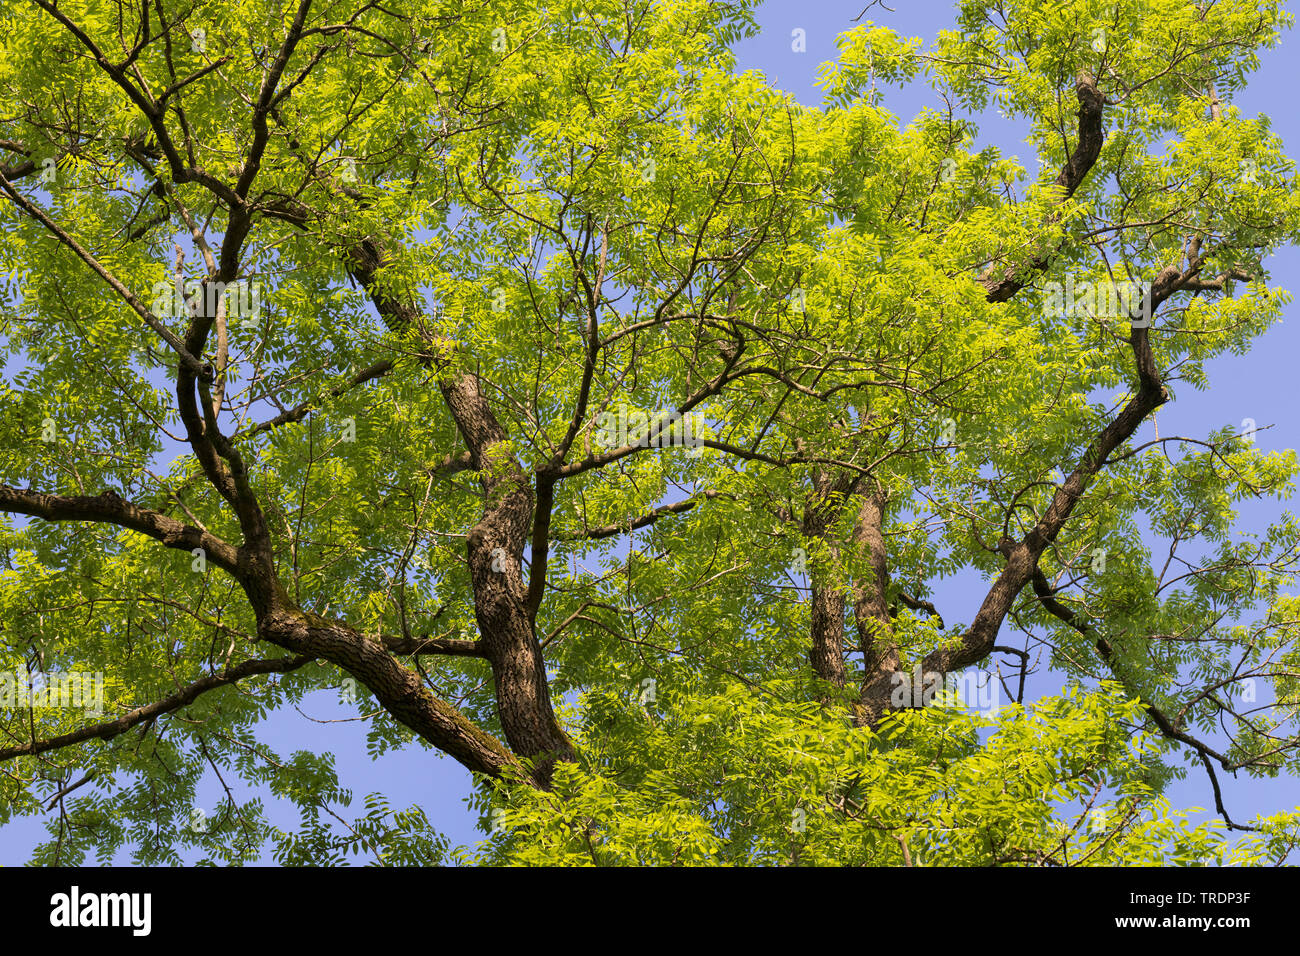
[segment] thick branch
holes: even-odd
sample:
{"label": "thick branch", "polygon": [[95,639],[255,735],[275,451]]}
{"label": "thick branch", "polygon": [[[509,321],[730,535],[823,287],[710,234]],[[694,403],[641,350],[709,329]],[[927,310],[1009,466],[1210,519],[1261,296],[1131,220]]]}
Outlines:
{"label": "thick branch", "polygon": [[224,673],[202,678],[163,700],[137,708],[117,718],[96,724],[56,737],[0,749],[0,761],[26,756],[30,756],[66,747],[92,739],[109,740],[137,725],[191,704],[202,694],[210,690],[229,685],[249,676],[272,673],[282,673],[298,669],[314,660],[310,654],[269,660],[248,661],[227,669]]}
{"label": "thick branch", "polygon": [[[864,551],[870,571],[863,577],[855,578],[853,586],[855,619],[864,660],[864,691],[878,673],[896,671],[900,662],[899,652],[893,641],[893,628],[886,595],[888,584],[887,552],[883,532],[885,496],[879,492],[864,494],[850,539],[857,550]],[[868,720],[867,714],[859,712],[859,720]]]}
{"label": "thick branch", "polygon": [[0,510],[37,517],[50,521],[87,521],[112,524],[150,536],[168,547],[189,551],[202,547],[208,560],[234,574],[238,573],[239,550],[220,538],[202,529],[184,524],[158,512],[140,507],[109,491],[97,496],[66,496],[43,493],[0,484]]}
{"label": "thick branch", "polygon": [[259,637],[294,652],[328,660],[360,680],[373,694],[389,715],[473,771],[498,777],[511,768],[520,768],[519,762],[501,742],[475,725],[456,709],[430,692],[417,674],[394,657],[385,646],[342,624],[314,615],[288,611],[276,611],[259,622]]}
{"label": "thick branch", "polygon": [[[1101,122],[1104,100],[1092,77],[1082,74],[1077,78],[1075,90],[1079,101],[1078,120],[1078,141],[1072,154],[1056,179],[1056,183],[1063,191],[1061,202],[1072,196],[1094,165],[1100,153],[1104,140]],[[1006,302],[1024,287],[1030,274],[1044,270],[1054,256],[1054,251],[1031,261],[1028,266],[996,274],[990,272],[979,280],[986,290],[986,299],[990,302]]]}

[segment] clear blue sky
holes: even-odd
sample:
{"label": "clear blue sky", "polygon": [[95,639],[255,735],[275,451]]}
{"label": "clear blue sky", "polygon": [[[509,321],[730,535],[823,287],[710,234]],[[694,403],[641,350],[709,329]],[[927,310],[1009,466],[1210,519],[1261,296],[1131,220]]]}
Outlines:
{"label": "clear blue sky", "polygon": [[[353,716],[352,710],[324,692],[308,699],[301,714],[291,709],[274,714],[260,727],[263,740],[281,754],[300,749],[334,752],[341,784],[355,793],[353,810],[359,812],[365,793],[383,792],[394,808],[421,804],[433,825],[459,845],[483,839],[465,802],[471,775],[452,760],[414,746],[372,761],[366,755],[364,724],[357,722],[318,724],[309,719],[336,720]],[[1249,355],[1223,357],[1210,365],[1211,388],[1203,393],[1182,387],[1176,401],[1159,412],[1162,433],[1199,436],[1250,417],[1270,430],[1260,432],[1257,440],[1264,449],[1300,447],[1300,426],[1289,412],[1295,356],[1300,353],[1300,311],[1292,305],[1283,322],[1257,341]],[[803,103],[816,104],[822,99],[814,84],[819,65],[835,56],[835,40],[866,7],[866,0],[772,1],[758,11],[763,32],[737,47],[739,69],[761,70],[772,84],[793,92]],[[1294,108],[1295,91],[1300,84],[1294,33],[1262,58],[1262,67],[1235,102],[1248,115],[1267,113],[1292,156],[1300,143],[1300,120]],[[1264,782],[1220,775],[1228,811],[1239,821],[1260,812],[1274,812],[1300,805],[1300,787],[1294,779]],[[866,16],[903,34],[931,41],[938,30],[953,24],[953,5],[939,0],[898,0],[893,13],[876,5]],[[985,590],[980,579],[969,574],[940,583],[935,600],[948,623],[971,619]],[[20,865],[44,832],[40,823],[29,818],[0,828],[0,865]],[[1023,132],[992,114],[980,118],[980,145],[996,144],[1032,168],[1032,152],[1019,138]],[[888,90],[883,103],[906,123],[922,106],[942,107],[939,97],[921,84],[900,91]],[[1174,783],[1168,794],[1174,807],[1213,807],[1213,798],[1203,771],[1195,767],[1186,781]],[[1281,513],[1284,503],[1268,501],[1241,504],[1239,529],[1260,530]],[[1300,251],[1287,250],[1268,263],[1276,283],[1285,286],[1300,262]],[[297,827],[296,809],[262,794],[273,822],[288,828]],[[223,797],[218,781],[211,774],[199,788],[200,804],[210,816]],[[1038,674],[1027,693],[1027,698],[1060,690],[1058,674]],[[805,31],[807,52],[795,52],[790,41],[795,28]],[[114,862],[130,863],[126,853]]]}

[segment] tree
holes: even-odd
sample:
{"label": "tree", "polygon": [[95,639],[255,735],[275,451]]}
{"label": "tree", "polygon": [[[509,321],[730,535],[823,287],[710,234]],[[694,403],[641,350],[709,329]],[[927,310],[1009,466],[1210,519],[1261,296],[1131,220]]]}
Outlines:
{"label": "tree", "polygon": [[[1232,96],[1290,18],[1271,2],[962,3],[959,24],[928,49],[870,22],[842,36],[820,110],[731,68],[730,44],[754,30],[749,2],[420,3],[32,2],[5,8],[2,262],[10,282],[0,495],[6,564],[0,587],[12,704],[0,711],[1,819],[59,808],[35,861],[74,862],[128,845],[139,861],[177,861],[182,847],[233,863],[271,847],[282,862],[339,862],[355,851],[388,862],[1094,863],[1283,858],[1297,837],[1295,814],[1194,825],[1160,796],[1182,764],[1259,776],[1296,773],[1296,603],[1287,593],[1299,532],[1288,515],[1255,538],[1232,536],[1233,501],[1290,491],[1295,454],[1261,453],[1239,429],[1145,439],[1144,427],[1182,384],[1205,388],[1208,359],[1245,348],[1281,314],[1263,262],[1297,235],[1296,177],[1264,118],[1243,118]],[[370,718],[371,747],[425,746],[472,769],[490,842],[454,852],[418,807],[396,812],[376,793],[342,836],[322,818],[346,802],[323,734],[320,752],[281,757],[256,738],[258,719],[317,690],[340,689]],[[1046,172],[1036,178],[977,139],[972,116],[991,102],[1028,124]],[[1018,662],[1013,704],[972,712],[942,689],[997,656]],[[879,106],[877,86],[927,76],[954,104],[903,126]],[[987,576],[987,595],[970,623],[944,622],[941,579],[966,568]],[[304,825],[286,834],[227,785],[232,776],[298,803]],[[216,818],[192,825],[194,785],[211,768],[229,796]],[[1025,677],[1046,663],[1067,686],[1025,701]],[[69,686],[80,706],[47,706]]]}

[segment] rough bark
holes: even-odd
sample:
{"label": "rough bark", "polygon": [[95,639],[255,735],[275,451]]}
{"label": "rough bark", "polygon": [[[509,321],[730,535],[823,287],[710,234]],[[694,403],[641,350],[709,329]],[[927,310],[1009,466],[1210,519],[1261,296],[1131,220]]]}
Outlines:
{"label": "rough bark", "polygon": [[344,625],[285,606],[276,608],[260,618],[257,632],[262,639],[296,653],[330,661],[363,683],[391,716],[470,769],[498,777],[509,767],[518,767],[518,761],[499,741],[473,724],[457,710],[428,691],[418,674],[397,660],[381,644]]}
{"label": "rough bark", "polygon": [[[844,615],[846,604],[845,589],[837,585],[840,551],[832,529],[842,509],[844,488],[839,486],[827,471],[819,469],[814,476],[814,492],[809,496],[801,529],[802,536],[816,552],[816,565],[809,568],[810,590],[809,661],[818,678],[840,689],[846,687],[846,673],[844,661]],[[832,703],[828,698],[823,703]]]}
{"label": "rough bark", "polygon": [[[1075,90],[1079,103],[1077,128],[1078,138],[1075,148],[1054,182],[1062,190],[1061,199],[1067,199],[1073,195],[1097,161],[1104,142],[1102,117],[1105,99],[1098,89],[1094,77],[1082,73],[1076,80]],[[1008,270],[992,270],[980,279],[986,291],[986,301],[999,303],[1008,301],[1022,289],[1033,275],[1046,269],[1056,254],[1056,247],[1033,256],[1026,265]],[[1054,217],[1048,224],[1056,222]]]}
{"label": "rough bark", "polygon": [[[549,786],[554,761],[574,759],[573,746],[556,719],[550,694],[544,655],[534,628],[535,608],[522,575],[523,553],[532,524],[536,493],[529,477],[507,450],[506,434],[481,390],[476,375],[444,369],[439,391],[468,449],[471,469],[477,472],[484,494],[483,515],[467,535],[467,553],[483,653],[492,667],[498,713],[504,734],[514,753],[535,763],[534,778],[540,786]],[[390,330],[403,329],[418,321],[421,311],[413,304],[382,294],[376,286],[376,271],[389,256],[382,243],[368,239],[349,251],[352,277],[363,287]]]}
{"label": "rough bark", "polygon": [[855,621],[864,661],[864,680],[856,719],[860,723],[869,723],[879,718],[880,714],[875,708],[879,700],[866,694],[867,687],[882,673],[891,674],[899,668],[900,656],[894,640],[892,619],[887,601],[888,561],[883,526],[886,500],[883,493],[877,491],[863,496],[851,537],[852,543],[867,559],[869,570],[867,574],[854,580],[854,607]]}
{"label": "rough bark", "polygon": [[522,571],[522,554],[533,519],[534,490],[527,476],[506,450],[505,435],[479,389],[477,377],[466,374],[442,385],[442,393],[468,446],[485,495],[483,518],[468,533],[467,551],[474,592],[476,615],[486,655],[492,667],[499,715],[505,735],[515,753],[536,761],[536,780],[548,786],[554,761],[574,758],[572,746],[555,718],[546,673],[544,656],[536,635]]}

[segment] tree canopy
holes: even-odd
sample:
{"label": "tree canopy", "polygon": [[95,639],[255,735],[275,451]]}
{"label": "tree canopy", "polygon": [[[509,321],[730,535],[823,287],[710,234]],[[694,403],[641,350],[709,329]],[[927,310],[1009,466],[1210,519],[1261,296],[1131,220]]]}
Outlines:
{"label": "tree canopy", "polygon": [[[1297,176],[1265,116],[1247,118],[1232,101],[1291,18],[1273,0],[966,0],[930,46],[868,21],[842,35],[817,108],[734,66],[733,45],[756,29],[750,0],[389,1],[5,0],[0,38],[0,269],[8,284],[0,319],[0,670],[0,820],[44,815],[49,831],[33,861],[204,859],[404,863],[1044,865],[1281,861],[1298,838],[1297,811],[1235,820],[1219,798],[1218,775],[1296,776],[1300,606],[1290,592],[1300,530],[1287,512],[1263,530],[1236,527],[1238,501],[1289,495],[1298,461],[1219,421],[1190,436],[1159,435],[1151,417],[1182,390],[1211,388],[1206,363],[1248,349],[1290,301],[1266,269],[1271,253],[1300,239]],[[328,726],[314,752],[276,753],[257,733],[264,716],[325,688],[367,717],[371,752],[414,746],[473,770],[487,841],[455,849],[423,811],[371,794],[358,815],[335,772]],[[1030,129],[1037,171],[982,143],[975,117],[991,106]],[[1187,771],[1210,775],[1219,820],[1194,823],[1163,792]],[[929,81],[950,106],[902,121],[880,105],[882,86]],[[970,621],[944,610],[944,579],[973,571],[988,583]],[[213,770],[228,801],[195,827],[195,785]],[[251,786],[299,805],[298,829],[275,828]],[[972,707],[959,690],[999,661],[1005,678]],[[1057,691],[1026,695],[1026,674],[1056,674]]]}

